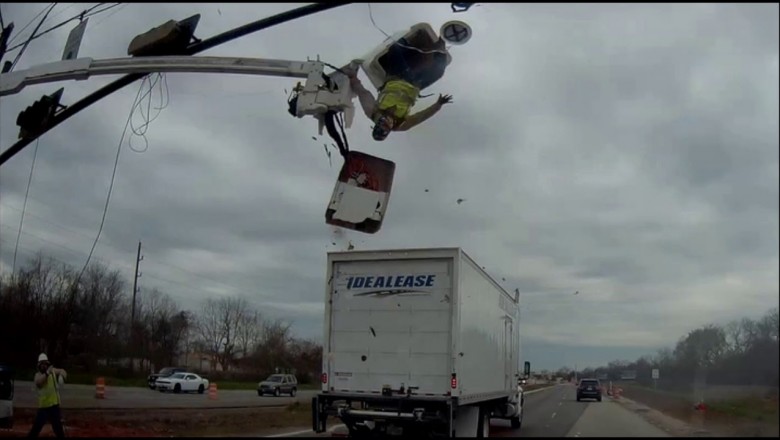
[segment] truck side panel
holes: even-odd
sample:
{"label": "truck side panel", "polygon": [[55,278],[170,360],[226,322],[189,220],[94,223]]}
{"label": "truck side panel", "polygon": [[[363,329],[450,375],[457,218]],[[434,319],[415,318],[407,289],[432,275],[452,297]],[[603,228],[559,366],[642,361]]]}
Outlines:
{"label": "truck side panel", "polygon": [[382,387],[388,385],[393,389],[419,387],[414,393],[443,395],[450,390],[452,307],[453,262],[452,258],[422,259],[411,259],[334,261],[331,268],[332,276],[326,329],[329,333],[326,345],[328,352],[324,362],[329,383],[324,387],[339,392],[381,393]]}
{"label": "truck side panel", "polygon": [[472,261],[468,256],[462,253],[460,258],[458,296],[457,304],[460,324],[456,337],[457,343],[456,371],[458,380],[457,394],[463,398],[477,398],[503,392],[510,392],[515,389],[514,376],[517,372],[518,339],[517,306],[513,299]]}

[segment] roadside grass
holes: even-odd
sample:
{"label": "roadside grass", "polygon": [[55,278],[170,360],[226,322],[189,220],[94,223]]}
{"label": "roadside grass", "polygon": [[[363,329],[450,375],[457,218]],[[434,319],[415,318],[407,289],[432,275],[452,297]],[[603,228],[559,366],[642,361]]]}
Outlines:
{"label": "roadside grass", "polygon": [[729,416],[749,419],[762,422],[770,422],[776,425],[780,423],[778,420],[778,400],[776,396],[767,398],[755,397],[720,401],[711,403],[709,406],[710,411]]}

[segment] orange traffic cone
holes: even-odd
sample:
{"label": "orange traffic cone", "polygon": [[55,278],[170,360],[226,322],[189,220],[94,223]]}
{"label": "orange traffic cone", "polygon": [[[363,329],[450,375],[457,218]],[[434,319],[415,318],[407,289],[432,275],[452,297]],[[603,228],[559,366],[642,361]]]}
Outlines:
{"label": "orange traffic cone", "polygon": [[96,381],[96,391],[95,398],[100,399],[104,399],[105,397],[105,381],[103,377],[98,377]]}
{"label": "orange traffic cone", "polygon": [[212,382],[209,386],[209,392],[208,396],[210,400],[217,400],[217,384]]}

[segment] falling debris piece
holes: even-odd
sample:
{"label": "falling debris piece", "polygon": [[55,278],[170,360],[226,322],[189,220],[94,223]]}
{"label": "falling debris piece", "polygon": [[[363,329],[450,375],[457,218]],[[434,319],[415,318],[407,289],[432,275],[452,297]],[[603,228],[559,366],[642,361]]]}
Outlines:
{"label": "falling debris piece", "polygon": [[327,159],[328,157],[330,167],[332,168],[332,158],[331,153],[328,149],[326,144],[324,144],[324,148],[326,153]]}
{"label": "falling debris piece", "polygon": [[312,136],[312,139],[316,141],[317,141],[317,138],[314,136]]}
{"label": "falling debris piece", "polygon": [[336,242],[332,242],[332,245],[335,246],[337,245]]}
{"label": "falling debris piece", "polygon": [[350,239],[348,246],[348,250],[350,250],[350,251],[354,249],[355,248]]}
{"label": "falling debris piece", "polygon": [[516,288],[515,291],[515,292],[518,296],[520,294],[519,289],[520,288]]}
{"label": "falling debris piece", "polygon": [[426,188],[425,191],[426,193],[429,192],[429,189]]}
{"label": "falling debris piece", "polygon": [[502,281],[506,282],[506,279],[502,277]]}
{"label": "falling debris piece", "polygon": [[376,337],[376,333],[374,329],[372,328],[374,327],[370,327],[370,330],[373,336]]}
{"label": "falling debris piece", "polygon": [[222,14],[220,9],[218,8],[217,10],[219,15],[221,16]]}
{"label": "falling debris piece", "polygon": [[579,294],[579,291],[577,291],[573,294],[575,295]]}
{"label": "falling debris piece", "polygon": [[458,200],[457,198],[457,203],[460,204],[465,201],[465,199],[459,198]]}

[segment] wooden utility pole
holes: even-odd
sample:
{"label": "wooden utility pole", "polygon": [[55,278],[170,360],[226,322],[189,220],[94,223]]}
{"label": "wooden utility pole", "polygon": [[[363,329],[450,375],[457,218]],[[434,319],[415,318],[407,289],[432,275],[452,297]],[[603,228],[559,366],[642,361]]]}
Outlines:
{"label": "wooden utility pole", "polygon": [[131,361],[130,366],[131,372],[134,371],[134,358],[136,345],[135,318],[137,287],[137,280],[141,275],[139,272],[139,265],[143,258],[141,254],[141,241],[139,241],[138,246],[133,285],[131,313],[130,337],[131,345]]}

